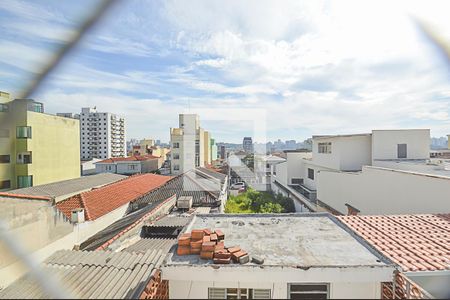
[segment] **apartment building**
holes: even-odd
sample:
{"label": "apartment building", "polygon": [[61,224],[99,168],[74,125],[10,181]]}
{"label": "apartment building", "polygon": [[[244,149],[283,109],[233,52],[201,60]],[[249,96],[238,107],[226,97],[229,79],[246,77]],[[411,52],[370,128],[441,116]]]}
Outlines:
{"label": "apartment building", "polygon": [[204,129],[200,127],[200,122],[198,114],[179,114],[179,128],[170,128],[171,142],[170,140],[171,148],[171,174],[176,175],[180,174],[199,166],[203,167],[205,164],[205,133]]}
{"label": "apartment building", "polygon": [[115,114],[104,112],[97,112],[96,107],[92,108],[83,108],[80,117],[80,130],[81,134],[80,138],[81,152],[81,159],[84,160],[95,158],[105,159],[113,157],[124,157],[127,155],[126,146],[126,142],[125,119]]}
{"label": "apartment building", "polygon": [[213,161],[218,159],[218,148],[216,142],[215,144],[215,139],[211,138],[210,140],[211,146],[211,160]]}
{"label": "apartment building", "polygon": [[211,136],[210,132],[206,131],[204,131],[204,165],[210,165],[211,163],[212,158],[211,151]]}
{"label": "apartment building", "polygon": [[244,137],[243,140],[243,150],[248,153],[253,153],[253,145],[252,138],[250,137]]}
{"label": "apartment building", "polygon": [[[276,174],[273,181],[276,190],[294,189],[311,202],[334,212],[345,214],[350,210],[355,209],[364,214],[403,213],[426,213],[446,211],[450,210],[450,206],[446,200],[450,191],[450,170],[445,160],[429,160],[430,133],[429,129],[410,129],[406,130],[373,130],[372,133],[362,134],[324,136],[313,136],[312,158],[288,159],[286,165],[277,165]],[[296,165],[295,170],[289,172],[285,166]],[[422,199],[430,199],[430,205],[425,205]]]}
{"label": "apartment building", "polygon": [[76,178],[80,176],[80,158],[79,121],[74,119],[45,114],[43,104],[30,99],[22,99],[10,100],[8,93],[1,93],[0,113],[0,190],[4,190],[34,186],[63,180]]}

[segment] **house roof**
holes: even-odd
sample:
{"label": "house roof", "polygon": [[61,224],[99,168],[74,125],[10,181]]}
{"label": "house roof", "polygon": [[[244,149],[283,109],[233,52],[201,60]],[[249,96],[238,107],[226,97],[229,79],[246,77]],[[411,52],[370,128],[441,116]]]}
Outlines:
{"label": "house roof", "polygon": [[48,200],[53,199],[57,201],[70,197],[71,195],[97,187],[102,186],[127,178],[127,176],[108,173],[94,175],[88,176],[46,184],[31,187],[12,190],[6,192],[0,193],[0,196],[9,197],[35,199],[46,199]]}
{"label": "house roof", "polygon": [[97,162],[98,164],[107,163],[127,162],[134,161],[144,161],[156,159],[158,159],[161,157],[150,155],[134,155],[136,156],[123,157],[119,157],[106,159],[101,161]]}
{"label": "house roof", "polygon": [[[42,264],[43,271],[60,282],[62,290],[67,297],[84,299],[91,298],[108,299],[106,298],[137,299],[141,295],[148,283],[157,272],[167,252],[160,249],[147,248],[147,251],[137,253],[127,252],[94,251],[79,251],[61,250],[54,253]],[[33,277],[28,273],[0,292],[0,298],[23,298],[44,299],[53,296],[45,293]]]}
{"label": "house roof", "polygon": [[80,246],[80,250],[93,250],[104,249],[108,247],[120,237],[133,230],[139,229],[143,226],[144,222],[155,217],[161,207],[165,205],[169,207],[172,197],[169,198],[148,203],[145,207],[126,215],[112,224],[97,233],[85,241]]}
{"label": "house roof", "polygon": [[[190,170],[170,180],[166,184],[131,203],[130,207],[130,211],[135,211],[143,207],[148,203],[164,199],[176,194],[177,197],[184,196],[193,196],[193,205],[198,206],[217,206],[222,186],[221,181],[211,176],[205,172],[197,172],[194,170]],[[214,173],[219,175],[220,177],[221,173]]]}
{"label": "house roof", "polygon": [[132,201],[150,191],[159,187],[171,179],[172,177],[153,174],[139,174],[127,178],[109,185],[73,196],[73,197],[57,203],[56,206],[66,217],[70,218],[72,210],[79,208],[85,208],[85,220],[94,220]]}
{"label": "house roof", "polygon": [[[221,230],[225,235],[225,248],[238,245],[250,255],[264,258],[264,266],[281,267],[313,268],[334,267],[338,268],[343,267],[393,267],[387,259],[369,247],[364,241],[353,236],[346,227],[336,220],[332,215],[323,213],[310,213],[308,214],[221,214],[195,215],[193,221],[186,229],[190,231],[196,229],[202,229]],[[201,260],[197,255],[178,256],[175,252],[170,252],[166,266],[190,266],[212,264],[212,261]],[[253,263],[248,263],[244,265],[232,265],[236,268],[261,267]],[[300,230],[291,230],[296,227]]]}
{"label": "house roof", "polygon": [[157,249],[162,251],[167,254],[172,246],[176,243],[176,239],[166,238],[142,238],[135,243],[122,250],[122,251],[135,253],[144,253],[148,251],[148,249]]}
{"label": "house roof", "polygon": [[389,215],[367,216],[338,216],[337,218],[376,249],[388,257],[405,271],[425,271],[450,270],[450,214],[422,214],[420,215]]}

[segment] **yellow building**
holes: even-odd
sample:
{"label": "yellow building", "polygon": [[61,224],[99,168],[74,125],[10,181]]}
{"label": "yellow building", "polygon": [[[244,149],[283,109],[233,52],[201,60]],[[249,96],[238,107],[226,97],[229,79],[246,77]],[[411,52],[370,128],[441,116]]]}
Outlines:
{"label": "yellow building", "polygon": [[209,132],[208,131],[204,131],[204,143],[203,141],[204,149],[203,153],[204,155],[204,165],[208,165],[211,164],[211,136]]}
{"label": "yellow building", "polygon": [[29,99],[19,99],[8,101],[2,92],[2,97],[0,109],[0,190],[12,189],[39,185],[63,180],[76,178],[80,176],[80,133],[79,120],[45,114],[43,108],[43,104]]}

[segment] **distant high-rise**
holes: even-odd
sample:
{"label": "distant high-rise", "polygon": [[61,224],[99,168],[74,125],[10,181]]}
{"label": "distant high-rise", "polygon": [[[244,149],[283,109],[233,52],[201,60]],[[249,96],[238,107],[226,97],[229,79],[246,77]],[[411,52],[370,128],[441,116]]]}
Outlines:
{"label": "distant high-rise", "polygon": [[222,159],[226,159],[226,149],[224,145],[221,145],[220,148],[220,158]]}
{"label": "distant high-rise", "polygon": [[126,140],[125,135],[125,119],[114,114],[106,112],[97,112],[95,108],[82,108],[82,112],[80,116],[80,124],[81,134],[80,138],[81,150],[81,159],[84,160],[95,158],[104,159],[114,157],[123,157],[127,156]]}
{"label": "distant high-rise", "polygon": [[179,128],[170,128],[171,140],[170,139],[171,150],[171,174],[176,175],[183,173],[196,167],[203,166],[205,165],[205,158],[209,158],[207,153],[205,157],[205,130],[200,127],[199,115],[195,114],[179,114]]}
{"label": "distant high-rise", "polygon": [[253,145],[252,138],[250,137],[244,137],[243,142],[243,149],[245,152],[252,153],[253,151]]}

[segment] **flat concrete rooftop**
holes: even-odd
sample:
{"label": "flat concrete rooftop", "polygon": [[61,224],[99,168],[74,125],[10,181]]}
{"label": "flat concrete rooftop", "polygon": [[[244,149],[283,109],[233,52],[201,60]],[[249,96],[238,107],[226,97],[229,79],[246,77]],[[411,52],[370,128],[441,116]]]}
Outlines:
{"label": "flat concrete rooftop", "polygon": [[[343,225],[331,215],[322,213],[309,213],[307,214],[247,214],[243,215],[227,214],[196,215],[185,230],[209,228],[214,230],[219,229],[225,233],[225,246],[239,246],[248,253],[265,259],[264,266],[331,267],[384,266],[387,259],[366,247],[363,241],[355,237],[345,230]],[[175,246],[168,257],[166,265],[205,265],[212,264],[212,260],[201,260],[198,255],[177,256]],[[220,266],[237,266],[236,264]],[[251,262],[244,266],[252,266]]]}

